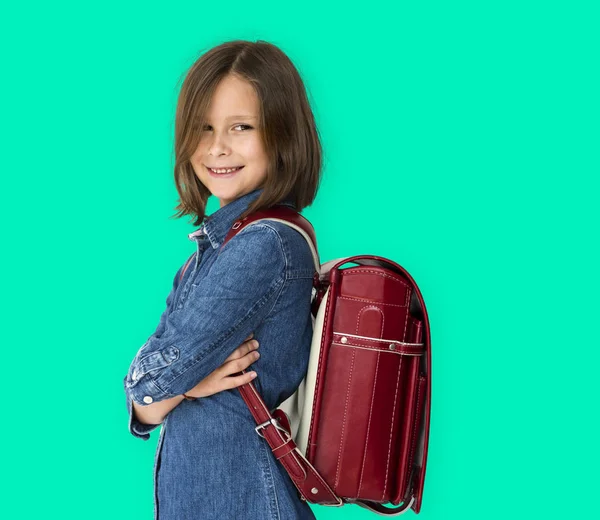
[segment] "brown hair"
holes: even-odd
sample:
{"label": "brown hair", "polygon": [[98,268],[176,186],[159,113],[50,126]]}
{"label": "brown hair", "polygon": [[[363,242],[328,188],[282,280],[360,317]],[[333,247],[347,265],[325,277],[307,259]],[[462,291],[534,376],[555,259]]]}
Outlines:
{"label": "brown hair", "polygon": [[188,214],[197,217],[193,223],[196,227],[204,220],[209,191],[196,176],[190,161],[199,141],[209,103],[218,84],[227,74],[234,74],[247,81],[254,87],[260,102],[260,134],[269,158],[269,163],[262,193],[248,208],[242,218],[256,210],[267,208],[289,197],[299,211],[313,202],[319,185],[322,165],[322,149],[314,118],[300,74],[286,54],[273,44],[259,40],[255,42],[238,40],[222,43],[207,51],[190,68],[184,80],[177,103],[175,125],[175,159],[174,174],[176,187],[180,197],[175,218]]}

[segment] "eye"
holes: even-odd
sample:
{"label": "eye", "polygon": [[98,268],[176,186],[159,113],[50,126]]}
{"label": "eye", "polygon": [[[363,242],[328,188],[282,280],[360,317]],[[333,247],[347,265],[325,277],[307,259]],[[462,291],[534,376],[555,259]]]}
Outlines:
{"label": "eye", "polygon": [[212,127],[209,125],[205,125],[202,130],[203,131],[208,131],[212,130]]}
{"label": "eye", "polygon": [[246,127],[243,129],[251,129],[253,128],[249,125],[244,124],[241,124],[237,125],[233,128],[237,128],[235,129],[242,127]]}

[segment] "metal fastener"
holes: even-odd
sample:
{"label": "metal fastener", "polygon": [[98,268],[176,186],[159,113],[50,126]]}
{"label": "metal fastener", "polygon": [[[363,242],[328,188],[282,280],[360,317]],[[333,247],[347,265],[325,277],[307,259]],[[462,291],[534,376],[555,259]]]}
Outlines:
{"label": "metal fastener", "polygon": [[316,488],[312,488],[311,490],[312,494],[316,494],[318,493],[318,489]]}
{"label": "metal fastener", "polygon": [[340,343],[346,344],[348,341],[347,337],[342,337],[340,341],[342,342]]}
{"label": "metal fastener", "polygon": [[389,346],[389,350],[394,350],[396,349],[396,345],[394,344],[390,344]]}

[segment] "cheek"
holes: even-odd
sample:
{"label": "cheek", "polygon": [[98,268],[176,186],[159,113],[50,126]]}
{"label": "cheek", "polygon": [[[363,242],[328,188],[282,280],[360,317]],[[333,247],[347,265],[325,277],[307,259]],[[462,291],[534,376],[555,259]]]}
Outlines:
{"label": "cheek", "polygon": [[260,140],[256,139],[252,139],[244,143],[245,155],[255,161],[259,162],[263,162],[265,158],[264,148]]}
{"label": "cheek", "polygon": [[197,145],[195,150],[192,155],[193,160],[201,160],[202,156],[206,154],[208,144],[206,139],[200,138]]}
{"label": "cheek", "polygon": [[204,155],[201,150],[197,149],[192,156],[191,155],[190,161],[192,164],[196,169],[200,168],[203,164],[203,159]]}
{"label": "cheek", "polygon": [[204,174],[204,166],[203,155],[200,150],[196,150],[190,158],[190,162],[197,176]]}

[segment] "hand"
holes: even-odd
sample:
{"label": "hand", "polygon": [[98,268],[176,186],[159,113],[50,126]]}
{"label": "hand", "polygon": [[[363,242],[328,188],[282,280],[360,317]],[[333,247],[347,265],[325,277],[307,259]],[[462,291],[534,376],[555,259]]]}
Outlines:
{"label": "hand", "polygon": [[256,376],[256,372],[248,372],[238,376],[230,375],[246,369],[259,358],[259,354],[256,350],[259,344],[256,340],[252,340],[253,334],[251,334],[225,361],[222,365],[201,381],[185,394],[191,397],[206,397],[228,389],[236,388],[252,381]]}

